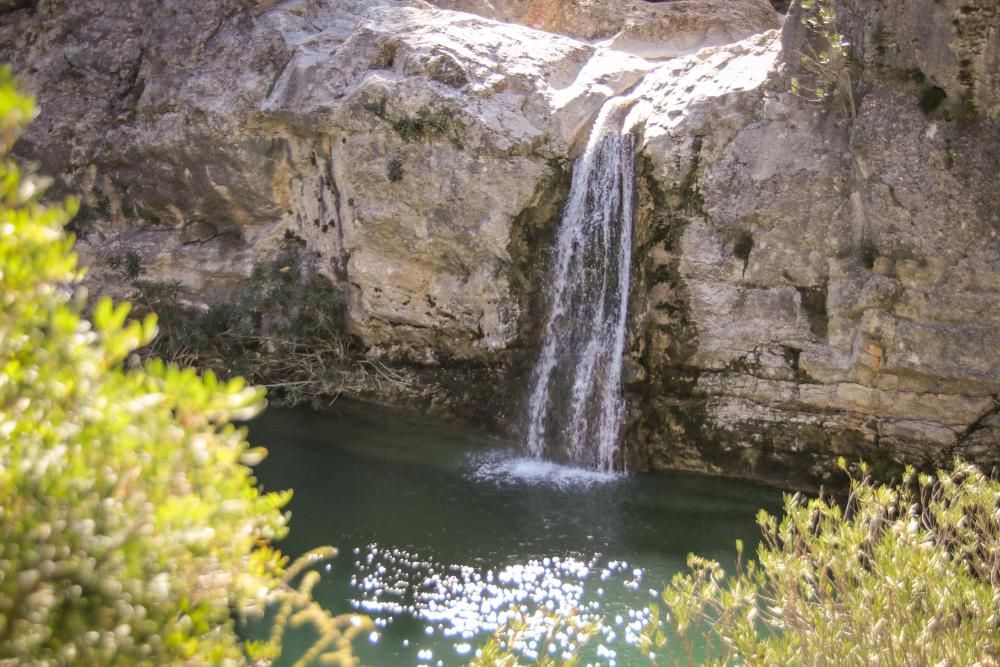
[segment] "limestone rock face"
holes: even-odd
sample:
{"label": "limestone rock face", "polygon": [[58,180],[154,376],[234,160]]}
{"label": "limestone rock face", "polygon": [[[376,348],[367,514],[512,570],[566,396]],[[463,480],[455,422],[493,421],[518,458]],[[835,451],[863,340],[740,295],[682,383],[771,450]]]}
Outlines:
{"label": "limestone rock face", "polygon": [[560,0],[437,0],[432,4],[586,40],[609,40],[614,47],[651,56],[675,55],[693,49],[733,42],[765,30],[779,27],[779,18],[767,0],[746,0],[738,2],[715,0],[652,2],[645,0],[626,0],[619,2],[603,2],[599,0],[578,0],[571,2]]}
{"label": "limestone rock face", "polygon": [[[346,293],[349,330],[372,359],[424,369],[429,404],[516,432],[546,301],[548,250],[568,188],[568,174],[594,118],[607,99],[628,95],[628,124],[639,137],[640,165],[626,386],[630,417],[624,429],[627,462],[634,467],[680,467],[809,486],[827,481],[837,455],[875,460],[884,472],[903,462],[942,464],[958,453],[990,466],[1000,464],[1000,118],[1000,54],[996,3],[988,0],[837,1],[838,23],[857,63],[850,73],[854,105],[810,102],[790,93],[790,76],[803,76],[799,57],[816,42],[798,21],[797,2],[784,20],[766,0],[591,1],[511,0],[286,0],[281,2],[144,0],[101,3],[35,0],[0,3],[0,55],[37,94],[42,112],[17,150],[60,179],[56,191],[84,194],[87,213],[75,224],[95,288],[120,289],[120,257],[131,252],[145,279],[180,284],[182,299],[196,308],[225,300],[235,287],[294,242]],[[494,401],[470,383],[468,368],[486,372]]]}
{"label": "limestone rock face", "polygon": [[[510,287],[512,229],[547,200],[602,102],[634,85],[653,64],[626,53],[524,27],[417,3],[410,7],[391,0],[297,0],[263,3],[223,0],[199,4],[129,0],[110,9],[57,0],[39,0],[32,9],[7,13],[0,31],[3,55],[39,95],[43,113],[20,146],[21,153],[62,177],[68,191],[86,192],[98,219],[80,222],[81,252],[97,279],[114,288],[116,278],[101,268],[127,249],[139,254],[145,276],[180,284],[191,303],[217,301],[291,237],[304,240],[327,274],[348,287],[351,328],[375,356],[436,365],[441,359],[484,360],[513,345],[521,323],[521,298]],[[668,14],[698,25],[703,40],[754,32],[775,22],[754,0]],[[639,3],[613,17],[596,5],[573,9],[578,21],[635,25]]]}
{"label": "limestone rock face", "polygon": [[63,174],[67,189],[92,193],[91,204],[104,200],[109,213],[83,230],[80,251],[100,278],[110,254],[138,251],[146,277],[180,282],[190,302],[218,300],[291,237],[304,240],[328,274],[348,287],[351,328],[376,355],[435,364],[439,358],[481,359],[509,346],[517,334],[520,304],[509,283],[511,233],[515,219],[531,209],[559,177],[575,145],[604,100],[635,84],[651,64],[638,58],[531,29],[466,14],[377,0],[319,2],[304,0],[257,7],[221,0],[193,10],[189,4],[135,0],[105,11],[75,3],[40,2],[33,11],[14,12],[5,21],[0,42],[14,47],[3,54],[39,94],[43,114],[20,146],[23,156],[40,160],[46,172]]}
{"label": "limestone rock face", "polygon": [[943,93],[939,103],[963,115],[979,115],[995,119],[1000,111],[1000,42],[997,38],[997,27],[1000,23],[1000,6],[992,0],[973,0],[958,2],[936,2],[932,0],[910,0],[906,2],[852,0],[845,3],[843,31],[848,33],[857,53],[868,66],[889,68],[902,76],[908,75],[918,88],[922,104],[929,104]]}
{"label": "limestone rock face", "polygon": [[[644,129],[649,190],[640,194],[645,201],[636,272],[642,277],[635,297],[633,356],[644,380],[632,384],[633,437],[640,464],[770,477],[794,485],[803,474],[812,484],[829,482],[832,459],[838,455],[876,461],[884,473],[901,464],[946,465],[956,455],[971,456],[989,468],[1000,463],[1000,433],[995,425],[1000,393],[1000,128],[992,102],[996,70],[982,68],[993,59],[1000,40],[995,31],[955,30],[956,21],[975,21],[990,15],[992,8],[935,2],[941,24],[919,22],[899,8],[921,3],[868,3],[839,9],[847,29],[883,22],[885,32],[894,31],[899,43],[865,55],[867,65],[852,72],[859,102],[855,118],[838,104],[809,104],[789,93],[789,70],[793,73],[806,36],[792,28],[784,30],[783,43],[765,36],[672,61],[672,69],[648,74],[641,88],[654,109]],[[931,74],[914,78],[913,71],[933,72],[947,97],[936,108],[926,103]],[[937,51],[911,50],[917,39],[949,38]],[[961,53],[978,53],[961,75],[957,66]]]}

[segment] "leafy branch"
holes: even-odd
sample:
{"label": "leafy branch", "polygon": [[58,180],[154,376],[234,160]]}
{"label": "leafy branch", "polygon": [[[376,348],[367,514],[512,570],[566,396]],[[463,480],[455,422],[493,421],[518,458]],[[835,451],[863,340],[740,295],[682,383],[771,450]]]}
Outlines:
{"label": "leafy branch", "polygon": [[799,18],[803,26],[815,36],[818,47],[807,42],[804,52],[799,52],[799,62],[807,74],[807,82],[796,76],[791,77],[790,89],[792,93],[810,102],[824,102],[837,96],[851,118],[856,118],[856,107],[850,62],[849,43],[837,29],[837,16],[829,0],[801,0]]}
{"label": "leafy branch", "polygon": [[[307,667],[313,664],[336,665],[343,667],[353,667],[359,663],[352,650],[353,641],[362,633],[371,631],[375,626],[369,617],[352,614],[342,614],[334,616],[320,606],[312,597],[312,590],[320,579],[319,572],[307,569],[338,554],[334,547],[320,547],[297,558],[284,573],[279,587],[273,596],[279,607],[272,626],[272,632],[266,641],[249,641],[246,645],[247,654],[253,661],[268,664],[281,655],[284,636],[287,628],[297,628],[307,624],[312,625],[319,637],[294,663],[294,667]],[[305,571],[297,587],[290,583]]]}
{"label": "leafy branch", "polygon": [[695,664],[693,646],[703,646],[707,665],[876,665],[885,666],[934,665],[995,665],[1000,645],[1000,486],[969,464],[956,462],[952,470],[920,475],[910,467],[896,485],[875,485],[865,464],[858,465],[859,476],[851,475],[851,494],[845,502],[830,498],[805,499],[798,494],[786,496],[785,515],[781,520],[762,511],[757,518],[764,537],[755,559],[737,567],[737,573],[729,578],[718,563],[691,555],[688,574],[678,574],[662,595],[689,664]]}

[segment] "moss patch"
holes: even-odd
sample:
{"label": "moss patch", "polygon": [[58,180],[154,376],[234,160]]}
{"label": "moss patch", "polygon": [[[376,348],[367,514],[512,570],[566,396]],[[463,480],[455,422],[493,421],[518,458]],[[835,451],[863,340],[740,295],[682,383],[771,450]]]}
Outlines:
{"label": "moss patch", "polygon": [[820,340],[827,340],[829,318],[826,304],[827,300],[827,287],[824,283],[822,286],[812,287],[795,287],[799,293],[802,308],[808,319],[811,332]]}
{"label": "moss patch", "polygon": [[859,242],[854,251],[855,258],[866,268],[870,270],[874,267],[874,264],[880,255],[880,252],[874,241],[866,237]]}
{"label": "moss patch", "polygon": [[942,88],[935,86],[921,88],[918,104],[920,108],[925,114],[929,115],[937,109],[947,97],[946,93]]}
{"label": "moss patch", "polygon": [[394,157],[389,160],[387,164],[386,171],[388,181],[393,182],[398,182],[402,180],[403,176],[403,167],[402,160]]}

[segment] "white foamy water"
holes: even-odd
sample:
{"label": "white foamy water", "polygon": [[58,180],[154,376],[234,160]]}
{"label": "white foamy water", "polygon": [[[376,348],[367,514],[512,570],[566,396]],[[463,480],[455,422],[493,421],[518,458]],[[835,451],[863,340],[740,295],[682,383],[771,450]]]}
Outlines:
{"label": "white foamy water", "polygon": [[624,404],[621,394],[622,358],[626,335],[626,321],[631,261],[631,241],[634,211],[634,137],[618,130],[631,102],[620,97],[606,104],[595,122],[586,147],[574,166],[573,180],[556,241],[552,304],[544,332],[541,354],[535,368],[529,407],[527,450],[536,459],[548,454],[596,470],[608,471],[614,468]]}
{"label": "white foamy water", "polygon": [[625,478],[625,474],[608,470],[596,470],[558,463],[547,460],[524,457],[510,457],[494,454],[473,459],[471,477],[477,481],[508,485],[516,485],[523,484],[572,488],[591,485],[614,483]]}

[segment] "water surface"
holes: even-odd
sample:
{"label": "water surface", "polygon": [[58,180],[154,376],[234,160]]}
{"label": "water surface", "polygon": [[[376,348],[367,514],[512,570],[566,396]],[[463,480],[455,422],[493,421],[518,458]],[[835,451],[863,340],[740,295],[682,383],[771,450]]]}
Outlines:
{"label": "water surface", "polygon": [[[641,474],[599,473],[528,459],[507,444],[420,418],[372,406],[339,402],[330,413],[272,409],[251,424],[251,441],[268,447],[270,455],[256,472],[265,490],[293,488],[291,534],[280,546],[293,556],[319,545],[332,544],[342,553],[322,570],[323,579],[314,592],[318,601],[335,613],[357,610],[374,618],[378,630],[357,647],[365,665],[464,665],[481,643],[514,612],[539,628],[543,615],[574,609],[586,618],[603,621],[602,630],[589,642],[584,664],[616,665],[649,664],[632,645],[650,604],[692,551],[731,565],[737,537],[752,547],[759,536],[753,517],[761,506],[776,512],[781,503],[779,491],[746,483],[681,473]],[[576,638],[568,632],[546,646],[527,637],[523,649],[529,656],[545,650],[558,654],[572,647]]]}

